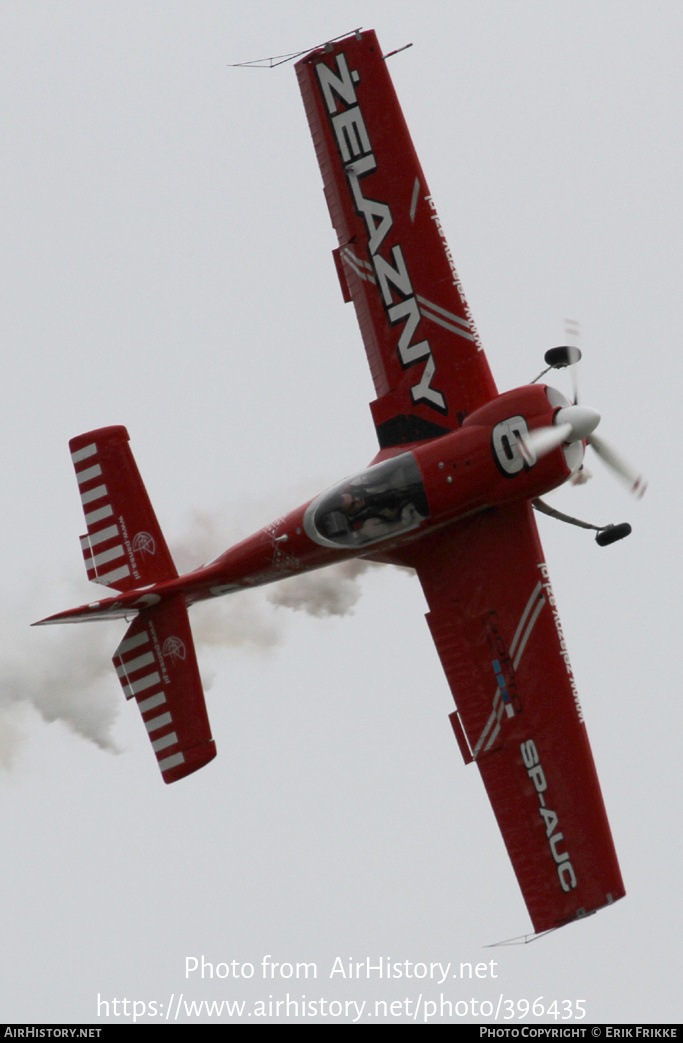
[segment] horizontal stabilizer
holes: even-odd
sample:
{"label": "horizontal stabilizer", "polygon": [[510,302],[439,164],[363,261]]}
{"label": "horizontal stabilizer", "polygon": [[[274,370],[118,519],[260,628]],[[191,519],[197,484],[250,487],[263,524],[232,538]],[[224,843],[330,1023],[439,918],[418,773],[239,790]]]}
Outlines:
{"label": "horizontal stabilizer", "polygon": [[88,530],[81,540],[81,547],[89,579],[121,591],[127,591],[148,584],[175,578],[177,573],[131,451],[127,429],[122,426],[113,426],[88,432],[71,440],[69,444]]}
{"label": "horizontal stabilizer", "polygon": [[136,699],[165,783],[174,782],[201,768],[216,756],[216,747],[212,738],[186,605],[183,598],[179,597],[141,612],[128,629],[113,658],[113,662],[126,698]]}

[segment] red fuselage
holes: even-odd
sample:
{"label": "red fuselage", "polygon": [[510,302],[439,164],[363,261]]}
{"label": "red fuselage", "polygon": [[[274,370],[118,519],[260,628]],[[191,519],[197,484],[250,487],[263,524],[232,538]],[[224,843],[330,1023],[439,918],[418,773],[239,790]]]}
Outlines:
{"label": "red fuselage", "polygon": [[524,451],[522,440],[527,431],[551,425],[557,409],[567,401],[556,391],[543,385],[529,385],[500,395],[468,416],[459,430],[428,441],[381,451],[368,468],[269,524],[207,564],[176,579],[139,589],[62,614],[60,618],[119,617],[141,608],[151,607],[174,595],[183,594],[190,603],[268,583],[352,557],[365,557],[388,562],[403,546],[474,513],[539,496],[562,484],[581,462],[583,446],[561,447],[536,460]]}

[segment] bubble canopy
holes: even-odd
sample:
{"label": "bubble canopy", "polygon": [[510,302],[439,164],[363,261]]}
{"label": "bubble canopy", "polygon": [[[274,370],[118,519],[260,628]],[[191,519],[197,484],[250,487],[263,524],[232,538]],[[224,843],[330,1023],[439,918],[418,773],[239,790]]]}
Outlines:
{"label": "bubble canopy", "polygon": [[430,515],[420,470],[412,453],[408,452],[371,466],[358,474],[344,479],[312,501],[304,514],[304,529],[312,540],[322,546],[355,549],[379,542],[389,537],[401,535],[417,528]]}

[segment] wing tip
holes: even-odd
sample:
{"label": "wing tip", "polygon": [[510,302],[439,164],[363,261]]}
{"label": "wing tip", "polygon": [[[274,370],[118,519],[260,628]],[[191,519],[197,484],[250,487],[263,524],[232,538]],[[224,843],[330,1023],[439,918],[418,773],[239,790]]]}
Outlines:
{"label": "wing tip", "polygon": [[216,742],[212,739],[207,742],[159,760],[159,766],[163,780],[167,784],[171,784],[196,772],[212,761],[217,755]]}

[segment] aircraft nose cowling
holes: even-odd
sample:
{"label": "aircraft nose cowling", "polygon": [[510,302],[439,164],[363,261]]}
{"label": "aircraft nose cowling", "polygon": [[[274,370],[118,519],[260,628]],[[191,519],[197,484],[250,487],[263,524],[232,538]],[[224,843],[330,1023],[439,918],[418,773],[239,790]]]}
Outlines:
{"label": "aircraft nose cowling", "polygon": [[559,409],[555,415],[553,423],[557,426],[567,424],[571,426],[571,432],[565,441],[570,443],[576,441],[588,439],[600,422],[601,417],[599,413],[591,407],[575,405],[570,405]]}

